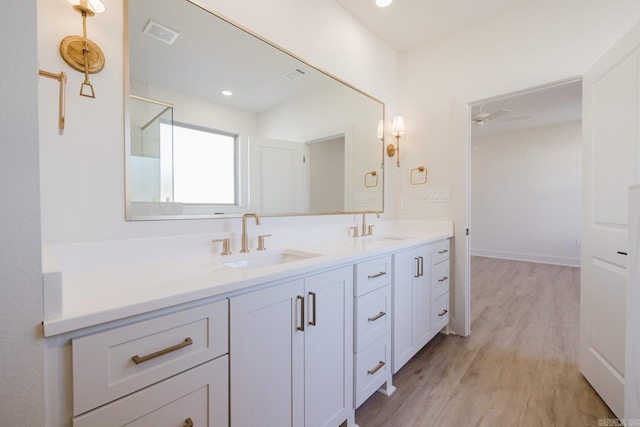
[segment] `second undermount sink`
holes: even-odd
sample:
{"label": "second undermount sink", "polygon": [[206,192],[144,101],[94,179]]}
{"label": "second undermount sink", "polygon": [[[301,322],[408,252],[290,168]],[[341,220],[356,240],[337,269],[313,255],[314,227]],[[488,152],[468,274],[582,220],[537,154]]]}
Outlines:
{"label": "second undermount sink", "polygon": [[253,269],[274,266],[282,264],[311,258],[321,256],[319,254],[289,249],[281,250],[254,252],[234,256],[230,256],[222,263],[224,266],[241,269]]}

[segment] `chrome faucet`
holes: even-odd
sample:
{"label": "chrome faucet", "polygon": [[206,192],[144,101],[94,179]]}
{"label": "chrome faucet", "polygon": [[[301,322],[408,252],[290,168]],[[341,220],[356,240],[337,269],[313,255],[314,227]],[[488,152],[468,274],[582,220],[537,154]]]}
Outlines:
{"label": "chrome faucet", "polygon": [[377,218],[380,218],[380,212],[378,211],[363,211],[362,216],[362,229],[361,236],[368,236],[373,235],[373,233],[372,229],[373,225],[370,225],[368,229],[367,227],[366,222],[366,214],[368,213],[372,213],[376,214]]}
{"label": "chrome faucet", "polygon": [[247,213],[242,216],[242,234],[241,239],[242,247],[240,252],[245,253],[249,252],[248,245],[247,223],[246,221],[249,216],[255,218],[256,226],[261,224],[260,220],[260,216],[256,213]]}

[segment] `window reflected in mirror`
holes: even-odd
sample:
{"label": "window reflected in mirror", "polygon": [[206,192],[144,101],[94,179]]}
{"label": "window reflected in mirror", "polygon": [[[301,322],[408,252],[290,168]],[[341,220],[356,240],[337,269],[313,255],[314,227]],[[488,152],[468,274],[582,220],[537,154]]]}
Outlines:
{"label": "window reflected in mirror", "polygon": [[[236,205],[237,196],[236,181],[236,136],[223,133],[215,130],[191,126],[179,123],[173,123],[173,134],[169,140],[173,142],[173,163],[174,201],[189,204],[230,205]],[[172,131],[168,128],[167,135]]]}

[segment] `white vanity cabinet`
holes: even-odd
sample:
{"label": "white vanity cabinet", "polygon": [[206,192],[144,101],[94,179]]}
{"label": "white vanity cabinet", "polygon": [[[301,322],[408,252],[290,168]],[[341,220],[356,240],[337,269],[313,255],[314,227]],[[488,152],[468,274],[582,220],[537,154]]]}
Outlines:
{"label": "white vanity cabinet", "polygon": [[116,427],[121,426],[154,427],[162,424],[180,426],[198,425],[211,427],[228,426],[228,300],[222,300],[72,339],[73,415],[73,427]]}
{"label": "white vanity cabinet", "polygon": [[386,395],[390,395],[395,389],[392,384],[391,361],[391,293],[392,255],[384,256],[360,262],[355,265],[355,296],[354,301],[355,313],[354,320],[355,324],[354,349],[355,389],[355,407],[359,406],[378,389]]}
{"label": "white vanity cabinet", "polygon": [[419,246],[415,248],[398,252],[393,255],[393,281],[392,285],[393,301],[393,339],[392,356],[393,374],[397,373],[411,358],[441,330],[448,324],[449,298],[449,241],[445,240],[440,242]]}
{"label": "white vanity cabinet", "polygon": [[230,298],[230,359],[231,391],[231,419],[233,427],[275,426],[338,426],[346,420],[353,424],[353,266],[349,266],[313,275]]}

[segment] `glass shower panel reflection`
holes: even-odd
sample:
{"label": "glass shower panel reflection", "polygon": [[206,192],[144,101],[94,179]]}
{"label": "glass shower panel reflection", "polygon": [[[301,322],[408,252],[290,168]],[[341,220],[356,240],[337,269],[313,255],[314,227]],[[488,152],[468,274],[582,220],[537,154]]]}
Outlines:
{"label": "glass shower panel reflection", "polygon": [[131,122],[130,127],[131,131],[130,174],[130,199],[132,203],[150,203],[173,202],[174,198],[173,193],[173,107],[168,104],[132,96],[131,101]]}

